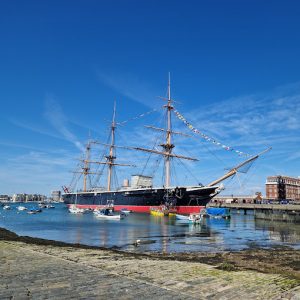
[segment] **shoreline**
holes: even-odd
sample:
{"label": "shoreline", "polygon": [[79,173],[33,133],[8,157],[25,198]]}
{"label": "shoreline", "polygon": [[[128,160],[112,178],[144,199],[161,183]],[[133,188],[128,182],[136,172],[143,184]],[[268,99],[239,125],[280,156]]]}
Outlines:
{"label": "shoreline", "polygon": [[263,273],[274,273],[283,275],[293,279],[299,280],[300,285],[300,251],[289,247],[276,247],[271,249],[255,248],[238,251],[228,251],[212,253],[213,252],[184,252],[168,253],[148,252],[144,253],[136,252],[129,252],[112,248],[93,246],[82,244],[77,244],[32,237],[26,236],[20,236],[13,232],[0,227],[0,240],[20,242],[35,245],[61,247],[80,249],[107,251],[121,255],[125,257],[142,258],[150,258],[162,260],[177,261],[195,263],[201,263],[214,266],[219,269],[228,271],[247,270],[255,271]]}
{"label": "shoreline", "polygon": [[[134,253],[100,247],[72,244],[18,235],[0,227],[0,275],[2,279],[0,285],[0,299],[22,298],[75,299],[105,298],[118,299],[226,299],[300,299],[299,251],[288,249],[265,250],[261,249],[252,249],[248,251],[216,253],[178,253],[174,254],[146,253]],[[280,264],[277,257],[281,257]]]}

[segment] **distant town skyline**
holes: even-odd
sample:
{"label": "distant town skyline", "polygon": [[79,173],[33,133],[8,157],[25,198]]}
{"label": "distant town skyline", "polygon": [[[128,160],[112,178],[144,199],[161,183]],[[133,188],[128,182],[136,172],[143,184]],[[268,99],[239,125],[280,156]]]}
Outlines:
{"label": "distant town skyline", "polygon": [[[1,62],[0,75],[1,88],[0,93],[1,104],[0,133],[0,194],[35,193],[50,195],[52,190],[57,190],[71,182],[73,170],[82,154],[88,136],[106,142],[114,100],[117,104],[117,118],[119,122],[131,120],[118,128],[117,144],[139,146],[149,146],[153,140],[153,133],[142,125],[153,125],[161,119],[161,113],[157,111],[135,120],[134,117],[161,107],[165,103],[158,96],[166,96],[168,73],[171,72],[171,94],[177,110],[196,128],[212,139],[245,153],[256,154],[271,146],[272,150],[258,160],[246,174],[242,174],[224,183],[226,188],[224,194],[253,194],[257,192],[265,193],[266,176],[277,175],[300,176],[300,74],[300,46],[299,27],[300,3],[296,1],[274,1],[270,2],[229,0],[199,1],[139,1],[135,0],[113,1],[30,1],[0,1]],[[175,137],[176,145],[175,152],[199,158],[199,163],[187,163],[191,173],[184,173],[185,167],[180,166],[175,173],[174,184],[208,183],[220,176],[229,168],[241,161],[242,157],[194,134],[192,139]],[[121,160],[139,164],[148,159],[146,155],[118,152]],[[175,129],[190,134],[190,130],[173,114],[173,125]],[[130,175],[141,171],[141,168],[121,170],[118,176],[119,183]],[[159,183],[161,176],[159,172],[155,183]]]}

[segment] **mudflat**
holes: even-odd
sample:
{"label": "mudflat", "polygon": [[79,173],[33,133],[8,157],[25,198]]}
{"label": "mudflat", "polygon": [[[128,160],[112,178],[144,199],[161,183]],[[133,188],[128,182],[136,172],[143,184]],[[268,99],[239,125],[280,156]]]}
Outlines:
{"label": "mudflat", "polygon": [[137,254],[108,249],[27,237],[21,237],[4,229],[0,229],[0,299],[139,299],[294,299],[300,299],[300,251],[287,248],[281,248],[269,250],[259,249],[252,249],[240,252],[163,254],[153,253]]}

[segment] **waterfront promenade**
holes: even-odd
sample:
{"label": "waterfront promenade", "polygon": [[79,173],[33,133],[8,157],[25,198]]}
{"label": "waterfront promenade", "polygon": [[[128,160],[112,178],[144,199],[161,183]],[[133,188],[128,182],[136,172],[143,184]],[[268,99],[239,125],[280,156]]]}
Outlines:
{"label": "waterfront promenade", "polygon": [[238,211],[242,211],[245,215],[250,210],[254,211],[255,218],[259,219],[263,219],[273,221],[282,221],[296,223],[300,223],[300,205],[288,204],[264,204],[242,203],[210,203],[209,206],[212,207],[219,207],[232,209],[236,209]]}
{"label": "waterfront promenade", "polygon": [[[207,257],[207,264],[192,258],[180,260],[180,256],[175,257],[160,255],[156,256],[125,253],[116,251],[69,245],[34,239],[27,239],[19,238],[13,235],[3,236],[0,230],[0,299],[294,299],[300,299],[299,276],[297,270],[290,270],[290,273],[279,274],[274,267],[273,272],[263,273],[256,270],[248,270],[242,267],[242,258],[240,266],[232,264],[221,255]],[[248,256],[249,260],[244,262],[248,267],[256,263]]]}
{"label": "waterfront promenade", "polygon": [[300,205],[290,204],[264,204],[244,203],[216,203],[212,202],[207,206],[212,207],[219,207],[235,209],[254,210],[278,210],[283,211],[300,212]]}

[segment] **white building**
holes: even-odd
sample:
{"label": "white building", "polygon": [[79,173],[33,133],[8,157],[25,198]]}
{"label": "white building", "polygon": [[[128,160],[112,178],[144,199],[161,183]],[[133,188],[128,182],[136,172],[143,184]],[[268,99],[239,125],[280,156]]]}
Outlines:
{"label": "white building", "polygon": [[153,178],[149,176],[139,175],[132,175],[131,178],[131,188],[151,188],[153,184],[152,181]]}

